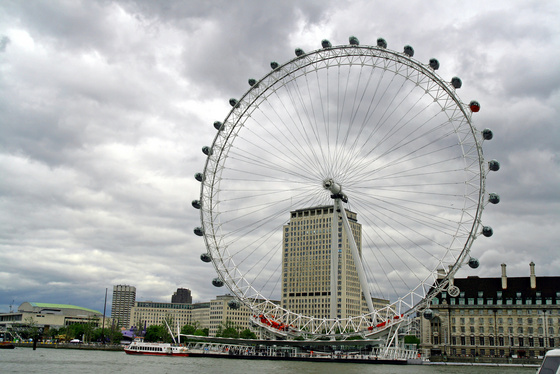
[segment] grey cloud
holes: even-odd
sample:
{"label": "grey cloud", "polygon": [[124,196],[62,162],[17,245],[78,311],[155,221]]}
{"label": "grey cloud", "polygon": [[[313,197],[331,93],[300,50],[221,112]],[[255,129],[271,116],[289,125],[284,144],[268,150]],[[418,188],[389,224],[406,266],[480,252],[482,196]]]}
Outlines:
{"label": "grey cloud", "polygon": [[2,36],[0,39],[0,52],[4,52],[6,50],[7,46],[10,42],[10,39],[6,36]]}
{"label": "grey cloud", "polygon": [[[528,261],[535,260],[539,274],[557,275],[558,263],[550,260],[549,251],[557,245],[560,136],[557,124],[559,102],[558,44],[558,3],[553,1],[475,3],[467,9],[439,1],[428,8],[422,3],[357,2],[168,1],[88,1],[65,3],[6,1],[0,3],[2,68],[0,91],[0,175],[0,196],[1,262],[11,264],[0,276],[0,309],[7,310],[9,302],[37,301],[70,303],[101,310],[105,288],[118,283],[136,285],[141,300],[166,300],[176,287],[192,288],[195,299],[204,301],[223,291],[209,284],[216,272],[197,258],[205,250],[203,240],[192,233],[200,214],[189,205],[199,194],[199,185],[192,176],[203,168],[205,159],[199,148],[210,143],[215,133],[211,122],[224,118],[230,108],[226,100],[244,94],[248,78],[260,78],[269,71],[271,61],[283,62],[294,57],[294,48],[319,48],[321,38],[329,38],[335,44],[347,43],[349,34],[358,36],[362,44],[374,44],[377,37],[385,36],[391,49],[400,51],[405,44],[412,44],[420,62],[436,56],[441,62],[439,73],[445,80],[459,74],[465,85],[458,93],[463,100],[479,99],[483,109],[472,118],[478,128],[491,127],[496,138],[484,144],[484,157],[499,159],[503,169],[488,175],[487,189],[502,195],[502,203],[485,207],[482,223],[494,226],[495,236],[476,240],[472,252],[482,260],[478,271],[462,270],[462,275],[496,276],[500,262],[506,258],[510,275],[526,275]],[[33,45],[22,39],[22,32],[29,36]],[[19,285],[7,281],[17,277]],[[89,284],[74,291],[85,280]]]}

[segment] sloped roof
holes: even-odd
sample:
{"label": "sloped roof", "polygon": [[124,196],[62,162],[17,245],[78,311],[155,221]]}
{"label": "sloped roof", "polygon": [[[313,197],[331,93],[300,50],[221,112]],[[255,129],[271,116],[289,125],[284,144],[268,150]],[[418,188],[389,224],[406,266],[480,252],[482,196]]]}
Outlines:
{"label": "sloped roof", "polygon": [[[557,300],[556,304],[560,303],[560,277],[556,276],[544,276],[536,277],[536,288],[532,289],[530,286],[530,277],[507,277],[507,289],[502,289],[502,278],[480,278],[475,276],[464,278],[456,278],[453,283],[463,292],[465,298],[477,298],[481,296],[485,299],[490,298],[494,300],[501,299],[528,299],[535,303],[539,300],[547,300],[545,299]],[[449,303],[450,297],[448,294],[444,297],[440,294],[436,297],[441,300],[446,299]]]}
{"label": "sloped roof", "polygon": [[81,310],[96,314],[103,314],[98,311],[91,309],[77,306],[68,304],[43,303],[33,302],[29,302],[30,305],[35,308],[46,309],[68,309]]}

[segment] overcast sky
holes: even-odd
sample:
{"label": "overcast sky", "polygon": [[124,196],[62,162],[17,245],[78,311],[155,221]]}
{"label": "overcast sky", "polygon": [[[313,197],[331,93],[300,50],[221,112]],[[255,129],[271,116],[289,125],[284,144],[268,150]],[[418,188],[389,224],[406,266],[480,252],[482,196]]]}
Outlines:
{"label": "overcast sky", "polygon": [[500,264],[506,262],[509,276],[528,276],[530,262],[535,261],[537,276],[560,276],[560,122],[560,4],[557,0],[452,2],[446,1],[224,1],[5,1],[0,2],[0,313],[27,301],[73,304],[102,311],[105,289],[109,288],[109,312],[113,284],[129,284],[137,287],[137,300],[168,301],[177,287],[191,288],[194,301],[207,301],[227,291],[213,287],[210,282],[215,275],[213,267],[198,260],[205,250],[202,239],[194,235],[192,229],[199,224],[199,212],[191,207],[191,200],[198,198],[200,185],[192,176],[205,166],[201,147],[210,144],[215,133],[212,123],[227,116],[230,97],[239,97],[248,89],[247,78],[260,78],[270,70],[269,61],[283,62],[294,57],[294,49],[317,50],[323,38],[335,44],[347,44],[349,35],[356,35],[362,44],[375,44],[377,37],[385,37],[391,49],[401,51],[405,43],[414,46],[416,59],[426,61],[435,56],[442,66],[438,72],[445,80],[458,75],[464,83],[458,95],[466,102],[476,98],[483,108],[474,118],[477,129],[492,128],[495,139],[484,144],[485,158],[500,160],[501,170],[488,176],[487,189],[500,194],[502,203],[485,207],[482,224],[493,226],[494,237],[479,237],[471,251],[481,262],[479,269],[462,269],[457,275],[500,276]]}

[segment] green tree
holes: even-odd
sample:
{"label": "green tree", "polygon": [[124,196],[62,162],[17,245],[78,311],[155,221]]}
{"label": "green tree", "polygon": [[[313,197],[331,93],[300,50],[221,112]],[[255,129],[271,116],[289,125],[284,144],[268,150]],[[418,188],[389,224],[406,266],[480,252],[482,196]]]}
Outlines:
{"label": "green tree", "polygon": [[216,337],[234,338],[238,338],[239,336],[239,332],[236,325],[231,321],[230,320],[226,320],[224,324],[219,325],[216,333]]}
{"label": "green tree", "polygon": [[239,337],[239,333],[238,330],[232,327],[229,327],[224,329],[221,336],[225,338],[237,338]]}
{"label": "green tree", "polygon": [[163,331],[162,326],[158,325],[151,325],[147,327],[145,337],[145,341],[150,342],[155,342],[162,341],[163,339]]}
{"label": "green tree", "polygon": [[256,339],[256,335],[251,331],[248,329],[246,329],[240,332],[242,333],[239,334],[239,338],[244,339]]}
{"label": "green tree", "polygon": [[160,325],[150,325],[146,330],[145,341],[150,342],[171,342],[172,340],[171,336],[168,331],[166,326]]}
{"label": "green tree", "polygon": [[97,317],[90,317],[84,325],[84,330],[83,328],[84,336],[84,342],[89,342],[93,340],[93,333],[99,324],[99,318]]}
{"label": "green tree", "polygon": [[201,329],[197,329],[194,333],[194,335],[199,336],[209,336],[209,328],[203,328]]}
{"label": "green tree", "polygon": [[36,350],[36,345],[43,333],[43,328],[39,327],[32,315],[24,320],[25,323],[19,326],[19,332],[21,336],[25,339],[33,339],[33,350]]}
{"label": "green tree", "polygon": [[187,324],[188,325],[185,325],[181,328],[180,333],[186,335],[195,335],[193,334],[197,331],[196,330],[195,326]]}
{"label": "green tree", "polygon": [[404,343],[407,344],[416,344],[416,345],[420,344],[420,341],[416,336],[412,335],[408,335],[404,337]]}

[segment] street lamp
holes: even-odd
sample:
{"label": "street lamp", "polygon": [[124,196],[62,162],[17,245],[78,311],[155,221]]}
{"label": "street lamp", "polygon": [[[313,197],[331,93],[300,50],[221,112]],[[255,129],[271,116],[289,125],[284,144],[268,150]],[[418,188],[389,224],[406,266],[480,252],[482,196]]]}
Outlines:
{"label": "street lamp", "polygon": [[543,313],[544,329],[544,348],[546,352],[547,342],[547,332],[546,315],[546,309],[543,309]]}

